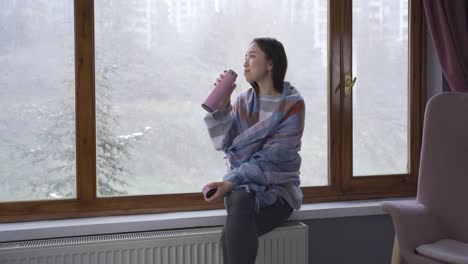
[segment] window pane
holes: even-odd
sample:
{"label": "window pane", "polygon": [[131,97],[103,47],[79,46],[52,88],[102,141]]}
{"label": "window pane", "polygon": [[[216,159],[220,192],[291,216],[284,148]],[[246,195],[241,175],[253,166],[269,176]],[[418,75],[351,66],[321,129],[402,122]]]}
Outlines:
{"label": "window pane", "polygon": [[[215,151],[207,132],[203,119],[206,113],[200,105],[211,90],[218,73],[230,68],[241,74],[244,55],[250,42],[255,37],[272,36],[284,43],[289,60],[289,67],[286,79],[299,89],[306,101],[306,127],[301,154],[303,158],[301,178],[303,185],[327,185],[327,73],[327,1],[285,1],[272,5],[270,1],[229,1],[225,0],[207,1],[184,0],[150,1],[107,0],[95,1],[97,136],[98,196],[199,192],[205,183],[221,180],[226,170],[223,153]],[[243,76],[239,74],[233,98],[250,87]]]}
{"label": "window pane", "polygon": [[75,151],[74,60],[73,1],[53,0],[25,1],[2,0],[0,4],[0,82],[0,183],[0,202],[47,199],[72,198],[76,196]]}
{"label": "window pane", "polygon": [[408,82],[408,0],[354,0],[353,5],[353,72],[358,80],[353,90],[353,175],[357,176],[407,173],[408,127]]}

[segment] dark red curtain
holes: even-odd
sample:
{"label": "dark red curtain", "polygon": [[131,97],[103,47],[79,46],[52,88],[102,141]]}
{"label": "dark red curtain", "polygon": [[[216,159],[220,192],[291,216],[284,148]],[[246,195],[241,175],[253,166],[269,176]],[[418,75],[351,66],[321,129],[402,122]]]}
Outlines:
{"label": "dark red curtain", "polygon": [[468,0],[423,0],[428,25],[437,53],[441,65],[442,71],[452,91],[468,92]]}

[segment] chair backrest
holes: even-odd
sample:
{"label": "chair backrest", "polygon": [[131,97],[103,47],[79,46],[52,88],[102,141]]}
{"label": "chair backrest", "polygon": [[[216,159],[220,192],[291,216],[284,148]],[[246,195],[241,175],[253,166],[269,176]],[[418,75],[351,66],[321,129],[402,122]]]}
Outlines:
{"label": "chair backrest", "polygon": [[426,109],[424,123],[419,176],[418,185],[417,200],[427,206],[429,210],[437,215],[440,221],[442,229],[448,237],[468,243],[468,93],[461,93],[452,92],[438,94],[429,100]]}

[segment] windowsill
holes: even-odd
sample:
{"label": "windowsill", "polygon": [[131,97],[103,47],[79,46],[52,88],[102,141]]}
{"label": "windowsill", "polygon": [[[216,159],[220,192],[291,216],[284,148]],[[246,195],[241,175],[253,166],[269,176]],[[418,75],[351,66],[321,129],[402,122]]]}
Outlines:
{"label": "windowsill", "polygon": [[[100,217],[73,219],[24,222],[0,224],[0,242],[49,238],[103,234],[112,233],[133,232],[168,229],[187,228],[206,226],[220,226],[224,224],[226,213],[225,209],[215,210],[169,213],[138,215]],[[386,214],[380,208],[379,204],[383,201],[411,201],[415,198],[394,198],[390,199],[366,200],[331,202],[324,203],[304,204],[300,211],[294,211],[289,220],[301,221],[317,219],[359,216],[381,215]]]}

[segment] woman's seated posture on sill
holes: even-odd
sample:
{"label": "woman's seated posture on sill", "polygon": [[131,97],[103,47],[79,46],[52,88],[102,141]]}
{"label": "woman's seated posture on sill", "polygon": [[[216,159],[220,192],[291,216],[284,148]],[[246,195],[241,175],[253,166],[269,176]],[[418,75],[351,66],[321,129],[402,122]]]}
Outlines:
{"label": "woman's seated posture on sill", "polygon": [[304,126],[305,108],[304,100],[295,88],[284,80],[287,67],[287,58],[283,46],[279,41],[269,38],[253,39],[246,54],[244,65],[244,77],[253,87],[244,92],[238,97],[233,105],[230,104],[230,93],[220,102],[219,109],[206,115],[205,122],[216,149],[224,151],[228,165],[228,170],[223,181],[210,183],[209,186],[218,188],[216,193],[209,198],[205,198],[208,203],[224,198],[227,216],[221,239],[224,264],[254,264],[258,247],[258,237],[281,225],[290,215],[294,209],[298,210],[301,206],[303,196],[299,186],[300,184],[299,172],[301,161],[299,153]]}

